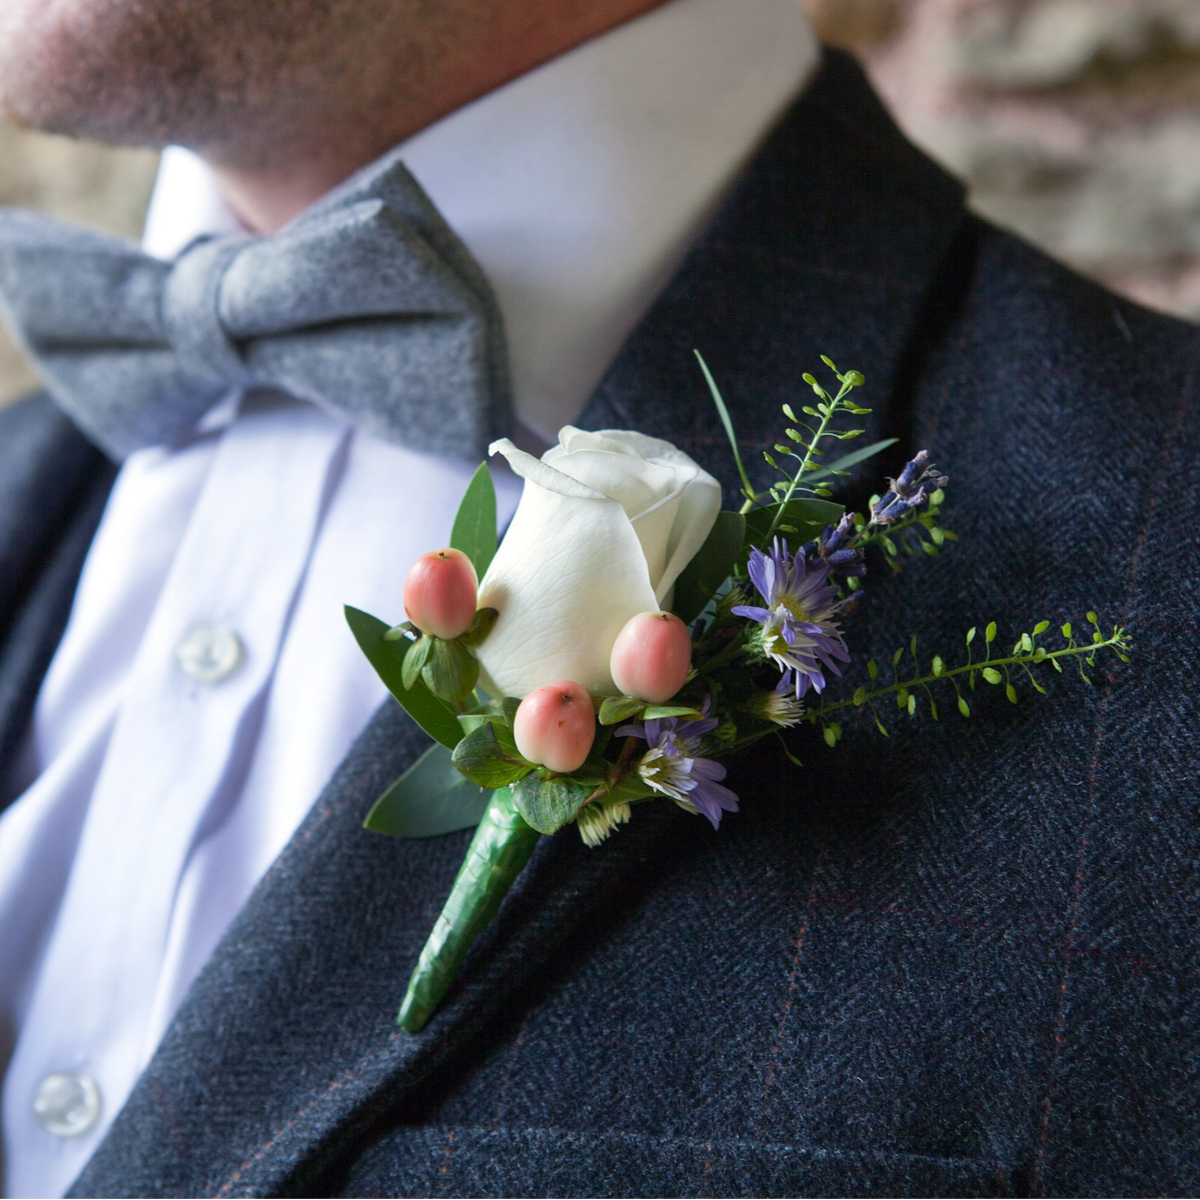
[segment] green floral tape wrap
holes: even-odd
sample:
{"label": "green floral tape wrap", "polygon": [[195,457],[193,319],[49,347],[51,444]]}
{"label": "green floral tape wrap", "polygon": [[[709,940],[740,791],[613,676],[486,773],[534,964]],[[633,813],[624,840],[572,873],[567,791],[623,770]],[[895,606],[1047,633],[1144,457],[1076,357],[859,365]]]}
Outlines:
{"label": "green floral tape wrap", "polygon": [[471,945],[495,915],[505,895],[529,859],[541,835],[529,825],[515,809],[510,788],[501,788],[493,793],[448,898],[416,965],[398,1016],[398,1024],[412,1035],[423,1029],[448,988]]}

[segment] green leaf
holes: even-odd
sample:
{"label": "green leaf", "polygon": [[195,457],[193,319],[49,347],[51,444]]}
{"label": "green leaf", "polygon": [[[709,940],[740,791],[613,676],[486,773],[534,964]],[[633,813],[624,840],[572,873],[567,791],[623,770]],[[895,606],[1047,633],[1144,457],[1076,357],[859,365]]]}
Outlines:
{"label": "green leaf", "polygon": [[723,511],[718,514],[713,526],[701,548],[683,570],[676,581],[672,609],[686,623],[693,621],[732,571],[742,550],[745,537],[746,519],[740,513]]}
{"label": "green leaf", "polygon": [[608,697],[602,703],[598,718],[601,725],[606,726],[614,725],[620,722],[640,715],[644,707],[644,702],[627,696]]}
{"label": "green leaf", "polygon": [[896,438],[881,440],[861,448],[838,459],[832,463],[805,477],[805,482],[810,483],[855,465],[873,457],[897,442]]}
{"label": "green leaf", "polygon": [[512,793],[517,810],[529,825],[540,833],[551,834],[574,819],[580,809],[595,789],[595,785],[565,776],[542,779],[537,773],[526,776],[513,786]]}
{"label": "green leaf", "polygon": [[453,765],[450,752],[445,746],[434,744],[376,801],[363,824],[366,829],[391,836],[415,838],[431,837],[473,827],[482,819],[490,794],[463,776]]}
{"label": "green leaf", "polygon": [[[404,656],[401,676],[403,685],[407,689],[411,689],[419,676],[433,649],[433,638],[427,634],[422,634],[408,649]],[[384,634],[384,641],[395,641],[386,634]]]}
{"label": "green leaf", "polygon": [[499,615],[498,610],[487,606],[477,611],[468,630],[457,639],[465,646],[473,648],[481,644],[486,638],[495,624]]}
{"label": "green leaf", "polygon": [[662,795],[649,787],[635,771],[628,771],[618,782],[606,784],[606,795],[603,804],[629,803]]}
{"label": "green leaf", "polygon": [[479,664],[469,650],[458,641],[432,639],[432,648],[421,673],[421,679],[434,695],[450,704],[456,704],[466,699],[474,689],[479,676]]}
{"label": "green leaf", "polygon": [[463,738],[462,730],[450,708],[435,697],[421,680],[416,680],[411,688],[406,688],[402,680],[403,660],[414,644],[405,640],[398,642],[384,642],[384,635],[389,627],[386,623],[348,605],[344,611],[348,623],[357,643],[389,691],[423,730],[437,741],[452,749]]}
{"label": "green leaf", "polygon": [[482,579],[497,549],[497,514],[495,490],[487,462],[481,464],[472,477],[465,492],[453,525],[450,542],[451,547],[466,554],[474,566],[478,577]]}
{"label": "green leaf", "polygon": [[755,494],[744,466],[729,412],[717,385],[704,359],[698,349],[693,350],[705,379],[715,406],[731,447],[737,469],[747,496],[752,498]]}
{"label": "green leaf", "polygon": [[682,717],[696,720],[703,719],[703,714],[698,710],[689,706],[651,705],[645,708],[642,715],[645,720],[660,720],[672,717]]}
{"label": "green leaf", "polygon": [[496,720],[494,714],[480,712],[458,714],[457,719],[464,732],[469,733],[483,725]]}
{"label": "green leaf", "polygon": [[831,727],[826,727],[823,731],[823,738],[827,745],[832,748],[836,745],[837,738]]}
{"label": "green leaf", "polygon": [[528,775],[535,768],[517,753],[511,731],[504,727],[489,722],[471,731],[460,741],[453,754],[453,765],[467,778],[481,787],[494,790],[512,784]]}
{"label": "green leaf", "polygon": [[[765,550],[768,539],[768,532],[773,524],[785,523],[794,527],[799,531],[790,547],[794,551],[806,542],[819,536],[827,526],[836,525],[845,511],[843,506],[825,500],[813,498],[790,499],[785,505],[773,505],[755,509],[746,515],[746,535],[749,543]],[[778,512],[779,522],[774,521]]]}

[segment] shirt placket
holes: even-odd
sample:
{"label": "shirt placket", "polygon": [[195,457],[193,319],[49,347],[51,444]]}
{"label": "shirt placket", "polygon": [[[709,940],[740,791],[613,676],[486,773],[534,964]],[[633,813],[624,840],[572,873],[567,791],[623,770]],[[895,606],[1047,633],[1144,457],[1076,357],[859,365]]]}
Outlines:
{"label": "shirt placket", "polygon": [[[4,1086],[7,1194],[36,1194],[23,1186],[23,1163],[44,1189],[48,1158],[63,1190],[82,1168],[145,1064],[154,987],[146,972],[158,970],[165,952],[176,890],[196,840],[235,803],[288,620],[310,556],[346,429],[313,408],[291,405],[250,412],[228,427],[136,656],[106,755],[91,797],[77,855]],[[74,1108],[76,1120],[55,1126],[54,1104]],[[122,922],[102,919],[103,914],[124,913]]]}

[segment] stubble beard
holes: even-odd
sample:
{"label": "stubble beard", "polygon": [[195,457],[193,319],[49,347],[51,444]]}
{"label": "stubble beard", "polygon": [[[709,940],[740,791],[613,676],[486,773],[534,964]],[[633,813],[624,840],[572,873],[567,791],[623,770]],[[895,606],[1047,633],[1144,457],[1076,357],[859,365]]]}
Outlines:
{"label": "stubble beard", "polygon": [[271,168],[272,160],[304,152],[305,147],[327,144],[332,129],[341,140],[360,138],[366,154],[387,132],[372,127],[372,114],[402,108],[405,89],[419,89],[445,43],[450,4],[443,0],[0,0],[0,103],[9,119],[23,126],[111,143],[157,147],[178,142],[241,169]]}

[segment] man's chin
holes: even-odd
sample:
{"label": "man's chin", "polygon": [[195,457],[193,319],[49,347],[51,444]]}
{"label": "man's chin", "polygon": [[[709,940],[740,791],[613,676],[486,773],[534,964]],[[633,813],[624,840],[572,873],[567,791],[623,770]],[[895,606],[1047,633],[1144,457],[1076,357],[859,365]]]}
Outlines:
{"label": "man's chin", "polygon": [[0,108],[13,123],[42,131],[123,144],[160,145],[184,138],[201,141],[214,120],[215,97],[237,91],[213,73],[219,47],[218,29],[232,42],[239,34],[235,20],[218,25],[214,3],[171,0],[0,0]]}
{"label": "man's chin", "polygon": [[128,53],[112,53],[118,42],[105,27],[112,21],[98,22],[78,0],[54,5],[37,0],[12,0],[0,10],[0,103],[5,117],[17,125],[42,131],[121,142],[137,135],[125,128],[134,105],[122,93],[127,93],[135,73]]}

